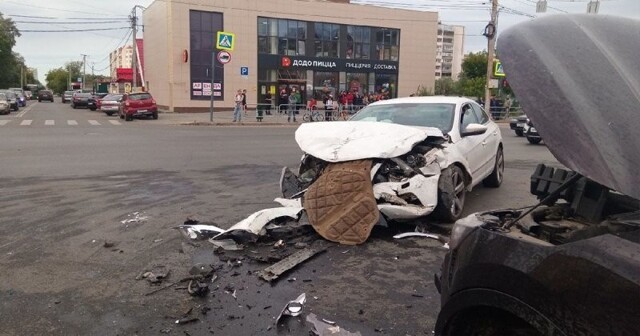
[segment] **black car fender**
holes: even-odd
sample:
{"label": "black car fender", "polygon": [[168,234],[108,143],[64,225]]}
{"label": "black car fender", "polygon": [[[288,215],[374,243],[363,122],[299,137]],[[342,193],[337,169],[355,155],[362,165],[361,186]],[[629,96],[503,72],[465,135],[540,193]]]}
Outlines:
{"label": "black car fender", "polygon": [[450,297],[446,304],[442,308],[438,317],[435,329],[435,335],[447,335],[447,330],[451,325],[455,318],[466,312],[473,312],[485,308],[495,308],[510,314],[525,321],[544,335],[555,336],[564,336],[568,335],[543,314],[519,299],[502,292],[496,290],[485,288],[472,288],[461,291]]}

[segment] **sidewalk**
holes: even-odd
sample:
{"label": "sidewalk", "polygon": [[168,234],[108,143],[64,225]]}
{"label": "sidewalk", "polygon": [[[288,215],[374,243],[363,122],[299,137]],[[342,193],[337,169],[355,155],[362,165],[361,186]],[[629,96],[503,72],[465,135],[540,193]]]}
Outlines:
{"label": "sidewalk", "polygon": [[272,115],[264,115],[262,123],[257,121],[255,111],[248,111],[246,116],[243,114],[241,123],[233,123],[233,111],[226,111],[222,112],[214,112],[213,117],[213,122],[210,122],[210,113],[176,113],[168,112],[160,113],[157,122],[161,124],[174,125],[194,125],[217,126],[231,126],[235,125],[252,126],[268,125],[273,126],[297,126],[302,123],[303,110],[296,117],[296,122],[287,122],[287,115],[272,112]]}

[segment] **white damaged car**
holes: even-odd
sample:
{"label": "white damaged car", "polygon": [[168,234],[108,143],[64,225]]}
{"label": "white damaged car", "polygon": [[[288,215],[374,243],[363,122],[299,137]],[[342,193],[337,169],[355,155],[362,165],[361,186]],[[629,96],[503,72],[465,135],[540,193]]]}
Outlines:
{"label": "white damaged car", "polygon": [[320,177],[329,165],[360,160],[371,160],[370,176],[378,209],[387,220],[407,221],[431,215],[439,220],[453,222],[462,215],[466,193],[482,181],[486,187],[499,187],[503,181],[504,155],[500,129],[477,103],[466,98],[434,96],[393,99],[374,103],[361,110],[348,121],[340,122],[308,123],[301,125],[295,134],[295,138],[304,155],[297,174],[284,167],[281,179],[281,188],[284,198],[292,200],[303,197],[308,188]]}

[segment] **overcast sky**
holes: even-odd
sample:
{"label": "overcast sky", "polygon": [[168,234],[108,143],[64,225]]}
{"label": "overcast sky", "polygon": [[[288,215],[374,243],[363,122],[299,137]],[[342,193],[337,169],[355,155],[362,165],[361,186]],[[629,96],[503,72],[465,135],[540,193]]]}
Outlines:
{"label": "overcast sky", "polygon": [[[51,69],[61,67],[65,62],[82,60],[81,54],[87,54],[87,73],[91,72],[92,64],[96,74],[109,74],[109,52],[131,40],[129,36],[129,24],[126,20],[134,5],[149,6],[154,0],[0,0],[0,11],[6,17],[11,17],[23,33],[18,40],[15,50],[25,57],[28,66],[38,68],[39,79],[44,83],[45,73]],[[372,3],[421,10],[439,11],[442,23],[466,26],[465,52],[486,50],[486,38],[480,35],[489,18],[490,0],[352,0],[353,3]],[[538,16],[535,12],[536,0],[500,0],[500,5],[504,7],[499,17],[498,32],[519,22],[530,20],[532,16]],[[600,13],[625,16],[640,19],[640,0],[601,0]],[[585,13],[588,0],[548,0],[547,15],[564,11],[572,13]],[[98,31],[72,32],[50,32],[57,30],[72,30],[105,29]],[[142,17],[142,12],[138,10],[138,15]]]}

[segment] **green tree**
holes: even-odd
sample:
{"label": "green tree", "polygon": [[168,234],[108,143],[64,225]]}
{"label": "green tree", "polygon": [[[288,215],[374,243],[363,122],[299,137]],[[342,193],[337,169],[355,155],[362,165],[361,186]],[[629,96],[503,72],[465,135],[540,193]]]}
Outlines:
{"label": "green tree", "polygon": [[473,97],[477,99],[484,97],[485,88],[486,82],[485,77],[478,77],[476,78],[462,78],[458,81],[457,86],[457,91],[462,95],[468,97]]}
{"label": "green tree", "polygon": [[444,77],[444,78],[437,79],[435,82],[435,86],[434,91],[435,95],[457,95],[458,93],[457,86],[456,88],[456,83],[453,79],[448,77]]}
{"label": "green tree", "polygon": [[466,78],[470,79],[475,78],[486,78],[487,66],[487,51],[482,51],[480,52],[467,54],[463,60],[462,67],[462,72],[459,78]]}
{"label": "green tree", "polygon": [[46,79],[47,87],[53,91],[54,93],[61,94],[68,88],[68,83],[69,73],[66,69],[62,68],[56,68],[58,69],[53,69],[49,71],[46,75]]}
{"label": "green tree", "polygon": [[17,54],[12,51],[16,43],[16,39],[21,35],[15,24],[10,18],[4,18],[1,12],[0,14],[0,87],[8,87],[20,85],[20,67],[24,65],[24,60]]}

